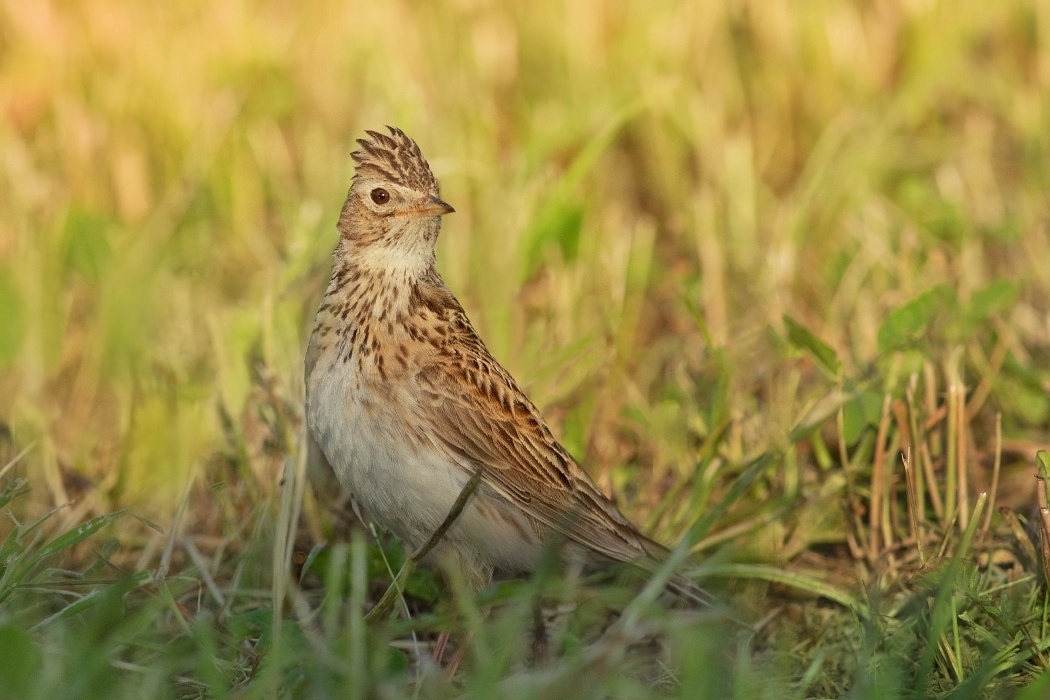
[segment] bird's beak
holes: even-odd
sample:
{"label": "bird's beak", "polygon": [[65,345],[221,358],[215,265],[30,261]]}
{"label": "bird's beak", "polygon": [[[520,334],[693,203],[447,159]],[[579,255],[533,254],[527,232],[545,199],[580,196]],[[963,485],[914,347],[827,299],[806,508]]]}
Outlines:
{"label": "bird's beak", "polygon": [[428,199],[410,208],[406,212],[414,218],[425,218],[441,216],[455,211],[454,208],[436,196],[430,196]]}

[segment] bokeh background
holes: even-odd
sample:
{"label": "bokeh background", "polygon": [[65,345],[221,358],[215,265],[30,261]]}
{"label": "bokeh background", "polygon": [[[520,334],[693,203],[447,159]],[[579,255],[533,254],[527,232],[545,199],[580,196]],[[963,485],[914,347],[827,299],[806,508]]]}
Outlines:
{"label": "bokeh background", "polygon": [[[169,518],[188,479],[270,494],[301,435],[302,359],[312,317],[327,280],[336,217],[353,173],[349,153],[365,128],[398,125],[418,141],[457,212],[443,222],[438,266],[498,358],[522,381],[572,451],[637,521],[659,526],[661,498],[695,468],[698,451],[715,441],[723,464],[780,443],[828,381],[785,340],[785,313],[834,347],[849,376],[905,376],[911,366],[879,341],[879,328],[889,311],[935,287],[962,304],[978,299],[981,325],[941,324],[922,358],[939,378],[954,367],[972,387],[987,369],[1001,374],[988,388],[1008,439],[1047,440],[1050,340],[1048,190],[1050,183],[1050,5],[1023,1],[943,3],[931,0],[654,2],[607,1],[295,2],[280,0],[156,3],[107,0],[0,2],[0,467],[28,448],[15,470],[30,479],[41,508],[77,498],[70,519],[127,505],[149,518]],[[777,487],[798,494],[800,476],[788,462]]]}
{"label": "bokeh background", "polygon": [[[1045,575],[1033,512],[1035,451],[1050,446],[1050,6],[1043,0],[435,1],[257,0],[0,0],[0,649],[0,697],[147,697],[500,697],[663,697],[1003,697],[1040,676],[1028,698],[1048,692]],[[696,611],[648,607],[629,585],[540,575],[471,597],[427,570],[407,582],[406,619],[365,624],[361,612],[380,596],[403,554],[381,536],[365,542],[337,488],[319,472],[303,493],[302,361],[312,319],[328,279],[337,216],[350,182],[355,138],[392,123],[416,138],[457,213],[444,218],[437,265],[491,349],[539,405],[563,443],[643,530],[668,544],[689,536],[702,582],[753,626],[751,638]],[[462,631],[467,662],[455,680],[439,682],[423,663],[435,632]],[[561,601],[550,662],[532,656],[536,600]],[[905,476],[901,456],[911,449],[915,469]]]}

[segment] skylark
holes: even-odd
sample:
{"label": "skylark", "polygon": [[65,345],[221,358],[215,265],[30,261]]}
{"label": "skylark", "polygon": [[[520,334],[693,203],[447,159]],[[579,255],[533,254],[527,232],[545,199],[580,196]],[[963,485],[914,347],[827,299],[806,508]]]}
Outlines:
{"label": "skylark", "polygon": [[[471,476],[480,469],[481,481],[467,506],[429,556],[444,566],[458,567],[475,589],[488,585],[494,572],[527,572],[538,562],[545,543],[558,533],[564,541],[564,557],[582,558],[586,563],[633,562],[649,568],[668,551],[639,532],[555,439],[537,408],[487,349],[435,267],[435,246],[442,216],[455,210],[440,198],[439,185],[416,143],[399,129],[389,127],[390,135],[371,131],[352,155],[357,169],[337,225],[339,236],[330,284],[316,316],[306,358],[306,415],[309,433],[341,482],[377,522],[397,536],[408,548],[417,549],[440,526]],[[675,576],[669,585],[690,598],[702,599],[704,593],[688,580]]]}

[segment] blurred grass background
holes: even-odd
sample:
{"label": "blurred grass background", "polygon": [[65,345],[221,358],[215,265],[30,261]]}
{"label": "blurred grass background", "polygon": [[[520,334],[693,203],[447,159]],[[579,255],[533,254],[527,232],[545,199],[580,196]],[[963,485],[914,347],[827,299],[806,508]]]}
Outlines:
{"label": "blurred grass background", "polygon": [[[1031,500],[1030,468],[1013,481],[1009,466],[1050,440],[1050,239],[1047,229],[1050,170],[1050,5],[1042,2],[824,1],[629,2],[310,2],[267,1],[144,3],[95,0],[18,2],[0,2],[0,467],[29,448],[11,473],[29,477],[39,512],[76,497],[69,522],[125,506],[162,524],[169,522],[189,478],[202,489],[234,486],[258,504],[270,497],[298,438],[305,340],[328,275],[335,220],[352,176],[350,153],[362,131],[393,123],[417,139],[457,213],[444,221],[437,263],[496,356],[519,378],[569,448],[633,519],[671,541],[717,496],[727,468],[766,449],[788,446],[791,427],[836,384],[786,339],[785,314],[833,347],[846,378],[879,377],[874,408],[857,420],[877,426],[882,391],[899,391],[910,372],[933,373],[927,389],[958,380],[988,390],[975,406],[974,478],[987,482],[990,424],[999,411],[1008,452],[1000,500],[1017,506]],[[815,524],[843,492],[842,474],[829,472],[819,446],[794,452],[750,493],[730,522],[768,525],[744,545],[767,558],[790,558],[814,542],[843,539],[841,521]],[[948,291],[905,347],[879,334],[891,312],[931,289]],[[202,514],[191,527],[202,533],[225,521]],[[675,488],[688,481],[694,496],[677,499]]]}
{"label": "blurred grass background", "polygon": [[[1021,301],[1004,318],[1011,354],[1022,364],[1047,357],[1050,238],[1047,233],[1049,10],[1040,3],[837,2],[683,3],[580,2],[316,3],[262,2],[140,4],[92,1],[4,3],[0,24],[0,409],[8,453],[35,443],[24,464],[58,502],[71,482],[85,478],[105,507],[121,503],[168,514],[189,474],[206,472],[218,454],[259,442],[260,385],[298,411],[304,340],[327,274],[336,216],[353,170],[347,156],[363,129],[394,123],[418,139],[456,209],[439,240],[439,266],[493,349],[557,423],[569,446],[609,483],[612,465],[637,464],[622,476],[642,491],[685,468],[695,443],[728,418],[742,454],[776,438],[805,399],[803,369],[785,363],[765,336],[790,313],[836,347],[852,371],[880,360],[876,333],[887,310],[942,282],[964,300],[999,278],[1021,286]],[[1047,397],[1000,390],[1009,430],[1047,429]],[[255,453],[244,476],[272,483],[272,465]]]}

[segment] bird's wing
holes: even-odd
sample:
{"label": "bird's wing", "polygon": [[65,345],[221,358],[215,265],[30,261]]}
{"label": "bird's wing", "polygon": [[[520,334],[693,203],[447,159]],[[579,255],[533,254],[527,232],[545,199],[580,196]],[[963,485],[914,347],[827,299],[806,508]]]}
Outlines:
{"label": "bird's wing", "polygon": [[485,347],[450,292],[442,305],[449,335],[435,356],[415,374],[424,419],[432,425],[432,439],[466,464],[482,467],[482,479],[494,490],[543,525],[604,556],[619,561],[631,561],[648,556],[658,556],[661,547],[639,533],[555,439],[537,409]]}

